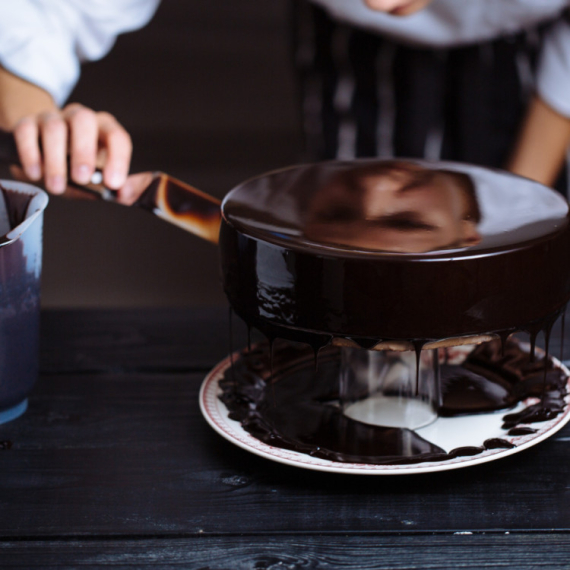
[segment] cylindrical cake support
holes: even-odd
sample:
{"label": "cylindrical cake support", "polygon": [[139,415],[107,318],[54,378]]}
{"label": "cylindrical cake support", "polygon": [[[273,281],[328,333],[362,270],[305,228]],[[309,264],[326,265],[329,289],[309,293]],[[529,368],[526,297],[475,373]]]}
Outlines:
{"label": "cylindrical cake support", "polygon": [[344,415],[358,421],[379,426],[415,429],[428,425],[436,419],[441,402],[438,354],[437,349],[405,352],[369,350],[344,347],[341,352],[340,389],[339,399]]}

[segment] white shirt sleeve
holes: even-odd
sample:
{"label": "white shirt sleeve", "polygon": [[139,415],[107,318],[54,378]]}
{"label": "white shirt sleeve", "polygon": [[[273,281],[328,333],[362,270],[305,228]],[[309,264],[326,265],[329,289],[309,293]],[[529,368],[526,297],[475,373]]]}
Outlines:
{"label": "white shirt sleeve", "polygon": [[537,92],[542,99],[555,110],[566,117],[570,117],[570,22],[565,20],[559,20],[552,28],[546,37],[539,62],[537,77]]}
{"label": "white shirt sleeve", "polygon": [[118,34],[142,27],[152,18],[160,0],[0,0],[0,64],[7,70],[24,79],[41,87],[50,93],[58,105],[63,104],[79,78],[81,62],[98,59],[107,54],[113,45]]}

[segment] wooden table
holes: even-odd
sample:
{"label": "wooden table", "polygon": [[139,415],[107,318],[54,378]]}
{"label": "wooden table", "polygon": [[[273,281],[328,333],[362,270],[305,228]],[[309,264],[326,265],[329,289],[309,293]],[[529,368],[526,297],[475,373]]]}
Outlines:
{"label": "wooden table", "polygon": [[[0,427],[0,441],[11,441],[11,449],[0,450],[0,567],[140,568],[150,564],[165,568],[391,568],[570,568],[570,427],[531,449],[496,462],[440,474],[360,477],[312,472],[277,464],[245,452],[220,438],[203,419],[198,408],[198,390],[206,372],[227,354],[227,313],[219,310],[147,310],[143,311],[53,311],[43,313],[41,375],[24,416]],[[244,330],[237,330],[235,343],[244,344]]]}

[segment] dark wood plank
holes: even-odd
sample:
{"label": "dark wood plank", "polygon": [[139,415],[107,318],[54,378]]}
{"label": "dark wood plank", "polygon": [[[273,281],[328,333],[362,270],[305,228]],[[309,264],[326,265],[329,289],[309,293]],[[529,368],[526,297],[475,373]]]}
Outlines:
{"label": "dark wood plank", "polygon": [[[41,368],[43,373],[116,372],[184,371],[207,370],[227,356],[229,349],[229,330],[228,309],[220,308],[159,308],[155,309],[93,310],[46,310],[42,312],[42,323]],[[561,337],[560,322],[556,324],[552,332],[551,351],[554,356],[570,360],[570,317],[566,319],[565,349],[561,355]],[[233,346],[235,350],[247,344],[247,330],[242,320],[233,316]],[[538,346],[543,346],[542,335],[538,340]],[[261,338],[254,330],[253,340]]]}
{"label": "dark wood plank", "polygon": [[42,377],[31,398],[29,411],[19,420],[0,426],[0,441],[11,440],[12,448],[0,452],[0,538],[95,536],[99,535],[156,536],[251,533],[375,533],[452,531],[570,530],[570,494],[567,487],[570,468],[570,427],[531,450],[486,465],[434,475],[387,477],[364,477],[327,474],[287,467],[252,455],[221,439],[206,423],[199,412],[197,393],[204,373],[52,375]]}
{"label": "dark wood plank", "polygon": [[[42,311],[41,369],[43,373],[115,372],[208,370],[216,363],[226,357],[229,351],[229,328],[228,309],[176,309],[122,310],[79,310]],[[237,349],[247,344],[246,328],[236,316],[233,320],[233,346]]]}
{"label": "dark wood plank", "polygon": [[360,537],[332,536],[255,536],[213,537],[135,540],[49,541],[0,542],[0,557],[3,569],[28,567],[89,568],[139,568],[151,565],[163,568],[255,570],[292,568],[309,568],[317,570],[336,568],[365,570],[380,569],[400,570],[414,568],[447,570],[466,569],[478,570],[495,568],[520,570],[542,568],[567,569],[570,555],[570,535],[553,533],[549,534],[398,536],[364,536]]}

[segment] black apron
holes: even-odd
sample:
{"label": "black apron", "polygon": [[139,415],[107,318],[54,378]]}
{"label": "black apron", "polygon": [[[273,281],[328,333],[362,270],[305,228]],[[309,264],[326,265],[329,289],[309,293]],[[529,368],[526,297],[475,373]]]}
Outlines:
{"label": "black apron", "polygon": [[[514,145],[533,88],[534,72],[546,24],[534,30],[470,46],[446,49],[420,49],[397,44],[381,36],[333,20],[323,9],[303,0],[294,0],[292,4],[293,49],[303,112],[307,160],[342,159],[383,156],[453,160],[499,168],[504,166]],[[566,194],[566,176],[564,171],[556,186]]]}

